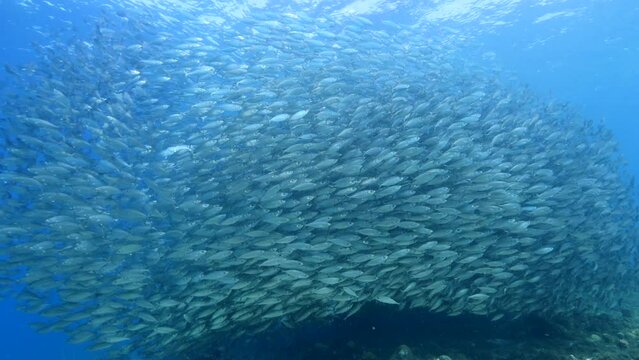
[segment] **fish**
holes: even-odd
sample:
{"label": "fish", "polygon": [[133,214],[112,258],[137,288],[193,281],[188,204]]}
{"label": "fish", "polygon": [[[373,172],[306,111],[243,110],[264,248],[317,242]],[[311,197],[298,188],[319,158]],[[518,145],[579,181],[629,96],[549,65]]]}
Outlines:
{"label": "fish", "polygon": [[391,298],[391,297],[384,295],[380,295],[375,298],[376,301],[386,304],[395,305],[399,305],[399,303]]}
{"label": "fish", "polygon": [[[134,351],[147,358],[189,358],[214,339],[259,333],[282,323],[293,327],[319,318],[350,317],[371,301],[453,315],[474,314],[495,320],[528,314],[615,313],[639,278],[636,266],[624,266],[639,244],[637,205],[612,133],[588,122],[567,108],[495,79],[493,71],[460,56],[457,47],[445,38],[402,24],[381,25],[364,17],[315,18],[309,14],[262,10],[235,21],[201,23],[220,12],[214,6],[203,4],[197,8],[168,6],[158,14],[142,6],[126,10],[126,17],[105,8],[91,35],[66,40],[52,32],[34,71],[19,67],[9,67],[16,94],[2,98],[0,149],[0,279],[10,279],[7,292],[26,310],[48,319],[39,330],[67,332],[71,343],[86,343],[93,350],[109,350],[114,358]],[[56,294],[60,304],[48,304],[49,294]]]}

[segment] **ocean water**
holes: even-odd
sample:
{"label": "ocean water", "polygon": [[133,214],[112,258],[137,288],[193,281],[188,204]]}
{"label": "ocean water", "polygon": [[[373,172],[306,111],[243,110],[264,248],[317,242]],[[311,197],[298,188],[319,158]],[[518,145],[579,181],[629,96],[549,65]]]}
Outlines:
{"label": "ocean water", "polygon": [[[167,316],[154,325],[154,330],[140,329],[144,336],[157,337],[160,344],[132,338],[136,332],[125,330],[127,326],[112,319],[87,331],[95,334],[113,323],[111,331],[101,339],[117,348],[129,343],[142,344],[140,348],[127,348],[122,357],[131,359],[160,358],[165,354],[168,358],[304,359],[312,359],[315,354],[324,353],[324,349],[310,350],[319,342],[337,347],[333,358],[338,358],[347,352],[348,347],[342,340],[347,337],[361,346],[373,348],[386,340],[390,347],[409,342],[420,334],[437,338],[438,334],[428,324],[436,324],[447,333],[460,333],[468,342],[477,341],[471,334],[479,328],[485,327],[495,329],[495,343],[504,346],[500,339],[506,336],[510,325],[495,324],[489,320],[499,312],[478,313],[462,320],[441,315],[451,311],[443,305],[428,304],[439,312],[396,312],[395,303],[404,303],[399,297],[406,286],[416,287],[429,285],[425,283],[411,285],[399,275],[383,285],[401,283],[403,288],[392,294],[373,292],[368,298],[361,301],[363,308],[347,321],[341,316],[314,315],[296,326],[292,320],[295,316],[291,314],[279,316],[268,314],[277,318],[265,333],[255,335],[241,334],[238,340],[231,340],[229,333],[210,331],[212,339],[218,336],[220,343],[210,347],[194,341],[193,346],[197,351],[175,350],[184,340],[174,343],[171,337],[176,323],[180,323],[180,335],[188,338],[185,332],[198,328],[197,320],[182,318],[182,314],[193,315],[187,309],[193,305],[193,296],[185,294],[209,272],[220,270],[239,273],[243,276],[218,286],[225,289],[247,279],[249,273],[241,273],[240,265],[228,264],[218,268],[225,259],[199,263],[197,257],[189,258],[197,268],[188,266],[186,260],[177,261],[170,256],[180,251],[178,241],[161,239],[154,245],[143,239],[139,248],[114,248],[107,253],[94,249],[86,250],[87,261],[78,265],[68,265],[65,270],[39,293],[40,301],[29,300],[31,311],[25,313],[25,297],[20,295],[26,287],[39,289],[38,285],[23,281],[14,282],[35,269],[42,270],[63,262],[66,253],[56,253],[69,245],[54,241],[50,248],[43,249],[30,247],[25,250],[10,250],[21,244],[42,242],[42,235],[60,236],[56,229],[48,230],[46,220],[56,215],[69,215],[64,206],[80,207],[84,205],[100,207],[101,214],[116,214],[118,210],[132,208],[145,213],[152,221],[145,223],[154,230],[167,234],[183,225],[209,219],[182,206],[193,197],[204,199],[205,176],[231,172],[232,164],[249,174],[257,168],[248,155],[233,163],[222,163],[222,159],[229,154],[259,154],[260,150],[245,144],[256,134],[277,136],[293,130],[279,126],[297,115],[302,122],[323,121],[318,114],[331,106],[314,103],[334,96],[338,98],[357,97],[357,104],[365,104],[361,99],[370,98],[375,102],[392,88],[380,83],[375,84],[347,82],[331,94],[318,92],[324,85],[318,85],[322,78],[340,77],[329,71],[331,64],[341,65],[349,72],[359,67],[357,63],[344,60],[348,53],[322,54],[313,45],[329,51],[341,50],[349,45],[360,52],[371,51],[368,56],[374,56],[389,49],[372,50],[361,44],[371,34],[378,31],[388,31],[390,38],[407,39],[406,48],[415,48],[425,41],[434,40],[428,51],[419,53],[414,61],[403,63],[400,70],[393,69],[391,75],[419,74],[422,65],[431,70],[444,69],[432,78],[426,77],[410,85],[412,89],[433,82],[434,89],[439,90],[448,81],[446,75],[454,74],[458,68],[461,73],[470,73],[462,80],[453,77],[446,95],[464,94],[477,83],[499,82],[496,90],[486,85],[496,99],[508,97],[504,93],[512,92],[512,97],[518,99],[517,116],[534,118],[535,114],[556,105],[556,111],[580,123],[589,122],[602,125],[612,133],[624,162],[619,171],[625,173],[620,181],[628,187],[624,190],[614,189],[637,199],[637,184],[631,179],[639,174],[639,72],[639,4],[632,0],[602,1],[553,0],[537,1],[502,0],[380,1],[242,1],[198,2],[146,1],[107,2],[73,1],[26,1],[0,0],[0,63],[6,65],[0,73],[0,128],[1,132],[0,169],[5,176],[1,179],[0,214],[3,218],[0,228],[3,234],[0,250],[2,292],[7,295],[0,303],[0,359],[96,359],[110,356],[107,349],[87,350],[95,338],[89,336],[89,341],[69,345],[67,335],[59,329],[44,333],[29,325],[47,320],[42,315],[47,303],[56,306],[65,302],[57,291],[70,283],[81,284],[81,280],[70,280],[74,274],[82,274],[89,263],[120,257],[119,265],[102,274],[108,277],[139,265],[152,269],[157,287],[142,293],[152,305],[167,299],[178,299],[179,305],[165,304],[160,307],[174,309],[175,317]],[[297,75],[302,82],[317,81],[310,87],[314,97],[304,98],[291,109],[275,107],[272,112],[265,114],[266,124],[248,125],[238,129],[220,130],[215,136],[237,137],[248,136],[248,140],[226,147],[222,141],[216,145],[218,151],[208,154],[212,162],[221,161],[216,166],[204,162],[182,163],[182,159],[171,158],[198,151],[196,145],[188,145],[205,124],[216,118],[230,123],[251,105],[262,102],[266,108],[283,96],[294,97],[280,93],[273,96],[269,95],[260,100],[243,93],[232,93],[240,86],[232,87],[231,96],[215,90],[245,79],[255,82],[247,82],[250,91],[259,92],[262,78],[284,80]],[[96,182],[86,181],[89,188],[111,183],[116,189],[128,181],[127,190],[138,190],[147,194],[146,203],[110,199],[108,203],[95,204],[93,195],[80,195],[73,201],[58,200],[56,204],[40,209],[37,204],[43,186],[54,192],[60,186],[68,193],[92,192],[72,181],[68,186],[65,181],[88,173],[90,168],[98,168],[110,150],[103,140],[110,137],[123,142],[132,149],[115,151],[118,155],[112,158],[122,162],[112,161],[119,170],[106,169],[97,172],[105,177]],[[607,281],[625,284],[628,277],[636,273],[637,218],[630,208],[623,208],[622,214],[609,214],[605,224],[623,250],[630,250],[621,257],[615,249],[610,253],[618,258],[600,259],[601,269],[595,270],[592,285],[604,287]],[[29,135],[47,144],[74,138],[85,140],[85,144],[69,148],[78,153],[68,155],[83,159],[84,163],[65,175],[52,173],[61,179],[61,183],[51,180],[52,185],[39,185],[39,190],[28,186],[20,187],[21,180],[11,177],[18,174],[32,179],[37,173],[28,169],[56,163],[55,149],[43,146],[41,151],[21,153],[12,149],[33,149],[38,147],[18,138],[23,135]],[[268,21],[300,18],[296,31],[301,32],[311,24],[331,24],[328,29],[336,29],[343,24],[357,24],[351,31],[358,33],[352,38],[347,34],[340,39],[324,34],[318,36],[325,44],[309,45],[309,50],[286,47],[287,33],[261,36],[253,21]],[[123,121],[126,126],[106,125],[107,120],[98,117],[87,119],[87,115],[81,115],[83,105],[106,111],[107,106],[99,99],[79,95],[57,102],[46,98],[44,89],[61,89],[63,93],[74,90],[73,81],[81,88],[93,80],[100,80],[95,92],[114,107],[121,99],[107,92],[117,88],[119,93],[128,92],[134,99],[156,99],[150,103],[144,104],[122,100],[130,109],[125,111],[132,116]],[[284,62],[280,75],[259,71],[251,66],[260,56],[269,51],[269,45],[290,49],[295,56],[307,56],[305,64],[312,64],[312,58],[330,59],[319,65],[307,65],[312,73],[296,70],[294,65],[289,73]],[[141,80],[157,85],[141,95],[136,88],[144,88],[145,84],[137,84],[130,61],[135,57],[135,51],[143,51],[146,62],[154,51],[168,48],[179,51],[192,51],[174,63],[147,63],[139,68],[149,78]],[[103,245],[109,244],[109,234],[116,229],[130,231],[146,220],[127,219],[121,214],[121,219],[112,224],[82,222],[82,229],[90,235],[87,239]],[[82,305],[113,301],[123,305],[118,310],[123,318],[139,312],[140,308],[129,304],[120,298],[121,293],[111,288],[92,288],[112,283],[87,281],[86,290],[95,293],[95,297],[89,296]],[[206,50],[215,57],[215,69],[198,68],[191,65],[180,70],[182,61],[196,56],[197,47],[179,47],[180,43],[205,43],[213,38],[214,49]],[[310,222],[312,238],[329,237],[331,228],[325,231],[324,224],[334,225],[335,220],[322,220],[321,211],[309,210],[314,215],[303,219],[307,226]],[[98,56],[93,58],[78,53],[77,61],[69,57],[74,53],[63,51],[66,43],[85,49],[87,54],[98,49],[111,57],[106,61]],[[163,289],[161,269],[172,278],[194,278],[188,285],[180,284],[180,291]],[[239,39],[238,34],[264,48],[243,52],[236,52],[224,46],[238,46],[232,41]],[[25,120],[16,116],[22,114],[35,117],[38,110],[41,118],[46,112],[48,124],[24,125]],[[366,70],[382,71],[393,66],[390,62],[377,62],[360,59]],[[237,212],[232,203],[233,197],[205,198],[208,207],[220,204]],[[570,259],[577,259],[579,255],[566,255],[553,264],[564,264],[565,274],[577,272]],[[392,143],[400,153],[404,147],[394,142],[360,142],[362,153],[376,145],[382,148]],[[69,100],[73,110],[58,116],[46,109]],[[248,247],[239,243],[230,248],[214,245],[215,251],[233,251],[237,259]],[[558,253],[561,245],[546,244],[536,249],[539,256]],[[213,86],[194,96],[180,93],[199,83]],[[238,325],[230,330],[235,332],[261,326],[257,321],[238,321]],[[263,195],[268,191],[268,187],[259,188],[259,180],[247,186],[246,194],[252,196],[253,192]],[[36,128],[53,128],[64,136],[55,140],[47,138],[46,132],[38,132]],[[166,87],[159,77],[186,78],[174,87]],[[179,42],[158,46],[155,36],[177,37]],[[184,114],[189,123],[169,122],[170,112]],[[338,264],[346,259],[333,256],[317,263],[323,266]],[[229,69],[219,70],[225,62],[248,66],[234,72]],[[616,308],[605,298],[594,301],[602,306],[597,312]],[[162,196],[164,185],[171,196],[185,202],[180,204],[164,200]],[[218,182],[228,181],[223,189],[232,188],[231,183],[243,180],[233,174]],[[506,299],[494,306],[498,309],[505,308],[506,318],[513,317]],[[168,112],[163,112],[152,107],[154,101],[167,102]],[[247,226],[242,232],[253,230],[273,233],[277,227],[260,228]],[[542,313],[556,303],[540,301],[540,307],[534,310]],[[528,112],[522,99],[531,96],[531,103],[540,104]],[[396,122],[404,114],[394,107],[388,114]],[[535,333],[539,329],[529,323],[518,324],[519,328]],[[160,183],[157,189],[149,184],[158,179],[172,177],[173,181]],[[424,93],[409,93],[407,103],[419,100]],[[481,122],[489,111],[485,108],[475,109],[471,106],[470,111],[481,113]],[[600,141],[599,132],[584,136],[584,140]],[[585,164],[591,164],[588,159],[581,159],[579,153],[566,149],[574,157]],[[136,177],[111,180],[128,170]],[[583,217],[596,218],[598,208],[592,207],[597,210],[585,211]],[[570,174],[562,174],[557,181],[562,184],[572,179]],[[350,110],[332,108],[343,119]],[[611,182],[598,185],[599,192],[612,188]],[[374,176],[392,176],[394,170],[383,170]],[[251,208],[246,208],[246,213],[256,216],[274,212],[258,213]],[[70,124],[89,123],[83,132]],[[292,192],[317,191],[309,185]],[[6,265],[7,260],[20,259],[24,264]],[[149,155],[143,151],[145,145],[160,155]],[[617,161],[604,156],[600,161],[606,165]],[[310,275],[293,272],[290,277],[305,278]],[[624,264],[617,267],[604,265],[619,260]],[[547,140],[532,136],[529,141],[542,143]],[[291,349],[305,349],[309,352],[290,354]],[[197,107],[212,107],[209,113],[200,112]],[[314,288],[315,294],[321,294],[323,288],[333,291],[330,287]],[[454,268],[461,258],[452,260],[447,266]],[[24,228],[25,234],[8,229],[13,227]],[[76,325],[69,324],[66,331],[73,334]],[[412,181],[411,175],[402,175],[401,181]],[[203,245],[199,242],[189,247],[194,251]],[[545,274],[551,271],[541,266],[538,274]],[[404,247],[413,250],[420,244],[412,243]],[[259,262],[241,269],[260,268]],[[154,346],[153,351],[144,355],[145,347]],[[567,132],[575,130],[569,126],[557,129]],[[395,185],[390,177],[387,184],[378,189]],[[474,330],[465,331],[467,324],[474,324]],[[405,304],[416,301],[406,295]],[[378,236],[362,230],[363,236]],[[171,251],[156,251],[164,245]],[[33,209],[47,210],[44,216]],[[383,43],[382,38],[374,37],[374,42]],[[319,301],[315,306],[324,307],[324,300]],[[399,45],[390,48],[394,51],[402,47],[397,39]],[[215,308],[226,306],[226,302],[220,302]],[[171,216],[172,206],[179,215]],[[200,37],[200,39],[187,38],[187,34]],[[122,87],[116,83],[132,81]],[[233,108],[237,104],[245,107],[240,110]],[[602,248],[615,246],[604,242]],[[254,139],[258,144],[267,137]],[[506,281],[502,286],[509,289],[510,283]],[[382,205],[383,201],[376,197],[377,205]],[[375,254],[381,254],[382,248],[376,248]],[[171,182],[180,183],[180,187],[173,187]],[[413,80],[409,75],[399,80]],[[139,319],[129,324],[143,324]],[[75,314],[83,310],[64,311]],[[228,302],[239,303],[240,297]],[[105,125],[102,132],[96,124]],[[452,278],[459,278],[463,272],[459,272]],[[369,289],[368,285],[362,285],[362,291]],[[41,240],[34,240],[33,235],[39,235]],[[227,220],[238,213],[229,213]],[[572,219],[571,215],[560,214],[568,219]],[[289,145],[296,141],[286,138]],[[297,36],[289,30],[291,39]],[[398,35],[403,30],[410,35]],[[157,131],[152,137],[147,131]],[[185,176],[191,179],[183,185]],[[444,297],[444,303],[450,301],[450,297]],[[428,308],[427,303],[416,308]],[[157,54],[166,58],[172,57],[165,54]],[[286,61],[292,59],[286,57],[278,61]],[[55,71],[59,72],[52,76],[46,75]],[[558,166],[554,173],[562,173]],[[134,45],[142,43],[141,50]],[[216,112],[215,107],[226,108]],[[337,166],[346,160],[337,160]],[[571,248],[562,248],[568,254]],[[68,233],[81,233],[76,229]],[[370,274],[381,279],[380,274]],[[167,314],[167,309],[157,313]],[[434,112],[435,104],[428,111]],[[151,164],[157,160],[157,168]],[[278,230],[278,236],[286,231]],[[298,269],[282,267],[290,271]],[[76,287],[69,291],[81,291]],[[332,292],[331,296],[343,295]],[[235,225],[229,221],[228,228]],[[398,261],[400,267],[407,265]],[[450,99],[444,96],[439,101]],[[261,161],[272,161],[271,157]],[[205,200],[198,200],[195,206]],[[152,211],[159,204],[157,212]],[[60,83],[49,82],[57,79]],[[155,116],[149,111],[157,111]],[[266,244],[262,249],[270,249]],[[79,322],[87,322],[86,317]]]}

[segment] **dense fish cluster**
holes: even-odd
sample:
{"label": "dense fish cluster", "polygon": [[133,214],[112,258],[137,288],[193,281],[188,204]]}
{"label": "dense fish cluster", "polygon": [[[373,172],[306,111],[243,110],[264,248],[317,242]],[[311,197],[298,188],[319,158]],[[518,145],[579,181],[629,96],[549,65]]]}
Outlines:
{"label": "dense fish cluster", "polygon": [[216,25],[196,16],[177,23],[163,18],[151,24],[121,14],[98,21],[93,38],[52,42],[38,49],[40,60],[35,66],[8,69],[20,90],[3,98],[0,161],[0,279],[5,287],[17,287],[22,309],[51,319],[36,326],[42,331],[67,331],[72,343],[91,342],[91,349],[113,349],[115,355],[138,351],[153,359],[185,354],[216,337],[259,332],[278,322],[291,326],[309,319],[350,316],[370,301],[399,307],[422,308],[453,315],[471,312],[496,319],[530,313],[613,312],[636,283],[637,210],[613,139],[606,130],[588,123],[562,105],[541,102],[526,92],[502,85],[489,73],[456,55],[455,49],[420,31],[387,22],[375,25],[363,17],[337,20],[265,12],[232,25]]}

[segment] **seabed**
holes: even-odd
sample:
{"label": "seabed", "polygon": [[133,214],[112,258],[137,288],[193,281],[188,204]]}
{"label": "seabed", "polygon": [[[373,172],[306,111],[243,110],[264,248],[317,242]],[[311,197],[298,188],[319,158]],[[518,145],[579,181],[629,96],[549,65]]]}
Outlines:
{"label": "seabed", "polygon": [[513,320],[504,319],[492,322],[487,317],[463,315],[453,317],[416,310],[399,310],[380,305],[370,305],[349,319],[320,323],[311,323],[290,330],[283,325],[258,336],[241,338],[229,345],[212,348],[196,360],[265,359],[296,360],[456,360],[531,360],[535,359],[552,360],[639,360],[639,311],[627,309],[617,316],[586,316],[580,315],[545,317],[531,315]]}

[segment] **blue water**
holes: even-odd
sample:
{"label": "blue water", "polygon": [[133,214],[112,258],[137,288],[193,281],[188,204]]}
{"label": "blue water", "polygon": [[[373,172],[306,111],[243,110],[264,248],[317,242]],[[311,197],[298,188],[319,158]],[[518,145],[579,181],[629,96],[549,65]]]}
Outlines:
{"label": "blue water", "polygon": [[[444,26],[461,34],[473,34],[462,41],[472,49],[472,53],[500,68],[537,93],[550,99],[568,102],[587,118],[602,122],[615,133],[632,174],[639,175],[639,3],[633,0],[601,1],[555,1],[546,6],[534,6],[532,1],[515,2],[516,9],[500,18],[506,25],[484,25],[480,21],[462,22],[453,19],[424,26],[424,31],[436,31],[436,26]],[[0,63],[15,66],[31,62],[37,55],[32,50],[30,43],[46,44],[48,33],[59,28],[73,28],[72,32],[80,37],[87,32],[86,20],[99,15],[99,7],[59,1],[58,6],[23,4],[16,1],[0,0]],[[83,345],[67,345],[64,334],[38,334],[27,325],[38,317],[15,310],[15,301],[5,300],[0,303],[0,359],[96,359],[100,355],[85,350]],[[390,19],[399,23],[411,23],[414,19],[408,6],[402,7],[401,2],[398,9],[374,14],[371,19]],[[558,16],[549,20],[535,23],[541,15],[564,11],[578,12],[572,16]],[[0,89],[4,86],[6,74],[0,72]]]}

